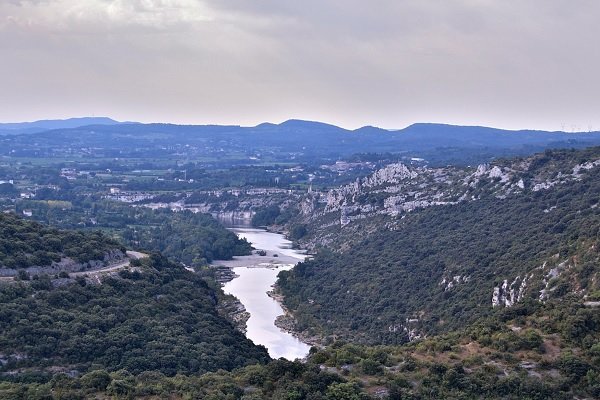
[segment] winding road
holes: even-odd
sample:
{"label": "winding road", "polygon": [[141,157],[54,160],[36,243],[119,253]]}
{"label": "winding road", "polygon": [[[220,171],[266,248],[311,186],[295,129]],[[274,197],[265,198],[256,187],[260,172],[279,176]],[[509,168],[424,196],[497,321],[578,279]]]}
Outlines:
{"label": "winding road", "polygon": [[126,253],[129,258],[118,263],[110,265],[100,269],[69,273],[70,278],[74,278],[80,276],[88,276],[93,277],[127,268],[130,266],[131,260],[139,259],[144,258],[149,256],[144,253],[133,251],[127,251]]}
{"label": "winding road", "polygon": [[[100,282],[99,276],[130,267],[131,260],[134,260],[148,257],[147,254],[135,251],[127,251],[126,253],[128,258],[120,262],[113,264],[107,266],[103,268],[78,272],[69,273],[69,278],[75,278],[81,276],[86,276]],[[0,282],[10,282],[14,281],[14,277],[0,277]]]}

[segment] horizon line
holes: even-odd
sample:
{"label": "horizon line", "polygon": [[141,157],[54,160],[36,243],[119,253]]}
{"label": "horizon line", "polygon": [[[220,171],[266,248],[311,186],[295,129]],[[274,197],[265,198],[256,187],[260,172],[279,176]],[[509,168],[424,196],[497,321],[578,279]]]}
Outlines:
{"label": "horizon line", "polygon": [[[595,130],[591,127],[587,130],[551,130],[535,128],[525,128],[511,129],[479,124],[458,124],[446,122],[413,122],[401,128],[385,128],[371,124],[363,125],[353,129],[331,123],[318,120],[295,118],[289,118],[279,122],[264,121],[254,125],[250,125],[230,123],[186,123],[157,121],[147,122],[128,120],[121,121],[109,116],[87,116],[78,116],[62,118],[48,118],[38,119],[31,121],[7,122],[0,122],[0,127],[3,125],[17,125],[34,124],[40,122],[64,122],[72,120],[85,119],[109,119],[117,124],[128,125],[138,124],[145,125],[159,124],[163,125],[186,126],[214,126],[248,128],[255,128],[267,124],[278,126],[294,121],[320,124],[327,125],[349,131],[355,131],[366,128],[374,128],[392,132],[404,130],[416,125],[435,125],[455,127],[493,129],[512,132],[533,131],[555,133],[572,133],[576,134],[589,133],[598,133],[600,130]],[[82,125],[80,127],[87,126],[91,126],[96,124]],[[58,129],[75,129],[73,128],[55,128]],[[573,126],[574,129],[578,129],[578,126]],[[55,130],[51,128],[47,130]]]}

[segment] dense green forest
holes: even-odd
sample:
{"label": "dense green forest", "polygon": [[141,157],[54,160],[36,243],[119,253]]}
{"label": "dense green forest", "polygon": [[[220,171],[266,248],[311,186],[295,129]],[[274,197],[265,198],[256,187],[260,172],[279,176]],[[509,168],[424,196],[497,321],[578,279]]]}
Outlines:
{"label": "dense green forest", "polygon": [[597,207],[600,193],[600,171],[596,168],[582,179],[547,190],[526,193],[504,199],[488,196],[476,201],[424,209],[406,215],[393,230],[381,230],[341,252],[323,250],[312,260],[299,264],[292,271],[280,273],[279,285],[287,306],[295,312],[299,329],[371,343],[400,343],[408,340],[409,330],[428,335],[455,330],[493,313],[492,298],[495,287],[500,287],[504,280],[522,282],[527,277],[523,298],[537,299],[543,287],[542,264],[562,262],[580,271],[579,279],[559,289],[551,282],[549,296],[575,290],[591,293],[598,288],[598,266],[595,257],[586,262],[576,257],[581,248],[593,248],[596,255],[600,229],[600,213]]}
{"label": "dense green forest", "polygon": [[262,227],[274,225],[283,225],[289,222],[298,212],[293,208],[286,208],[285,210],[281,211],[278,205],[271,205],[271,206],[258,210],[253,217],[251,221],[252,226],[257,227]]}
{"label": "dense green forest", "polygon": [[92,201],[86,197],[70,202],[29,200],[19,202],[17,210],[27,209],[32,211],[32,218],[50,225],[71,228],[101,229],[119,237],[127,246],[148,251],[157,251],[174,260],[193,266],[204,265],[216,259],[230,259],[234,256],[250,254],[251,245],[226,229],[210,215],[188,211],[174,212],[167,209],[154,210],[143,207],[136,207],[109,201]]}
{"label": "dense green forest", "polygon": [[92,260],[103,260],[106,254],[115,250],[125,251],[124,247],[116,241],[98,232],[87,233],[62,230],[42,225],[36,222],[24,220],[12,214],[0,214],[0,268],[10,268],[15,269],[33,266],[46,266],[59,261],[66,256],[80,263],[85,263]]}
{"label": "dense green forest", "polygon": [[196,266],[204,265],[216,259],[225,260],[230,259],[234,256],[250,254],[252,247],[245,239],[240,239],[232,232],[225,228],[209,214],[195,213],[189,211],[173,212],[169,210],[158,210],[136,209],[133,213],[133,220],[121,232],[121,236],[126,244],[141,248],[160,252],[166,256],[189,265]]}
{"label": "dense green forest", "polygon": [[306,362],[277,360],[261,365],[251,365],[229,372],[221,371],[202,374],[170,376],[156,371],[133,374],[127,370],[113,371],[97,368],[81,376],[74,377],[57,373],[48,381],[32,376],[18,382],[14,379],[0,382],[0,395],[4,399],[52,399],[75,398],[158,398],[181,399],[200,398],[226,400],[290,399],[307,400],[366,400],[380,398],[392,400],[459,399],[548,400],[565,400],[575,398],[598,398],[600,394],[600,348],[598,344],[598,315],[594,332],[596,343],[586,350],[581,348],[585,340],[577,339],[572,325],[562,323],[562,319],[570,315],[580,317],[585,310],[568,296],[558,301],[552,300],[545,304],[523,304],[454,333],[430,338],[402,346],[365,346],[337,341],[322,349],[313,348]]}
{"label": "dense green forest", "polygon": [[[268,355],[264,348],[255,346],[216,311],[217,296],[202,278],[169,261],[160,255],[154,255],[147,259],[135,261],[134,270],[120,272],[118,276],[104,278],[101,284],[92,285],[83,278],[73,283],[56,287],[49,277],[40,277],[27,283],[0,284],[0,350],[3,360],[0,372],[21,371],[18,379],[44,380],[52,377],[52,371],[76,371],[84,373],[91,369],[104,368],[110,371],[125,369],[134,374],[155,371],[170,376],[180,373],[193,374],[232,368],[268,361]],[[10,379],[10,375],[3,373],[1,379]]]}
{"label": "dense green forest", "polygon": [[[255,399],[340,400],[391,399],[545,399],[600,398],[600,213],[600,173],[596,167],[580,178],[545,190],[498,198],[484,187],[475,189],[479,200],[412,211],[394,220],[382,216],[353,222],[347,232],[365,231],[351,238],[340,232],[337,249],[321,249],[315,257],[280,275],[279,286],[288,308],[294,312],[299,330],[323,336],[322,347],[314,347],[306,361],[270,360],[265,348],[254,345],[217,311],[222,299],[210,272],[190,273],[174,260],[194,266],[249,251],[249,243],[238,240],[209,215],[150,210],[78,195],[58,201],[20,201],[17,208],[32,210],[34,218],[63,227],[84,228],[79,232],[57,230],[10,215],[0,215],[2,254],[9,258],[22,253],[30,261],[38,248],[49,254],[88,254],[86,249],[125,249],[105,234],[122,238],[128,247],[163,251],[172,261],[156,252],[146,259],[132,261],[130,268],[103,278],[100,282],[78,278],[39,276],[27,281],[0,282],[0,399],[46,399]],[[529,169],[550,179],[599,154],[597,149],[586,152],[550,152],[537,156]],[[310,224],[298,224],[290,210],[271,207],[258,212],[257,224],[290,222],[290,236],[296,239],[312,233]],[[510,307],[492,307],[492,295],[506,281],[510,284],[500,295],[511,297],[511,289],[519,299]]]}

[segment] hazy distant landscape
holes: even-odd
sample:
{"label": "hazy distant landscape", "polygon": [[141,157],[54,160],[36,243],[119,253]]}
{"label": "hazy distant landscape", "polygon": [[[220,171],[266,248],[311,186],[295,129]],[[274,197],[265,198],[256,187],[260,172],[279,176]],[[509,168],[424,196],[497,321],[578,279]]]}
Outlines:
{"label": "hazy distant landscape", "polygon": [[87,0],[12,0],[0,2],[0,333],[0,400],[379,400],[591,400],[600,398],[600,58],[598,47],[600,2],[590,0],[448,1],[347,1]]}
{"label": "hazy distant landscape", "polygon": [[[482,127],[470,127],[423,123],[396,130],[388,130],[372,127],[349,130],[323,123],[297,120],[291,120],[278,124],[265,123],[254,127],[226,126],[189,126],[166,124],[143,124],[119,123],[107,118],[84,118],[64,121],[42,121],[38,123],[12,124],[0,124],[2,156],[28,158],[54,158],[67,161],[120,158],[136,160],[151,157],[165,164],[195,162],[206,168],[225,167],[232,165],[267,165],[271,163],[329,163],[361,154],[365,155],[388,153],[399,159],[423,158],[429,163],[434,165],[479,163],[503,156],[526,155],[549,148],[580,148],[600,143],[600,132],[579,132],[511,131]],[[32,133],[28,135],[17,135],[17,133]]]}

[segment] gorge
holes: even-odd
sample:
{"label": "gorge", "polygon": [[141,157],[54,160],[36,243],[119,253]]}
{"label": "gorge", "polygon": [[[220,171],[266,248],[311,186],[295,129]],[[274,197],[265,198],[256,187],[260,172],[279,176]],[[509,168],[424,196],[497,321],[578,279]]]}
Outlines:
{"label": "gorge", "polygon": [[282,234],[269,232],[263,229],[256,229],[240,226],[229,228],[241,238],[245,238],[256,249],[251,256],[237,256],[232,260],[216,262],[220,265],[229,266],[235,274],[234,279],[224,284],[223,289],[225,293],[235,296],[243,305],[250,316],[247,322],[246,336],[256,344],[264,345],[268,349],[270,356],[276,359],[281,357],[291,360],[304,358],[308,353],[310,346],[275,325],[276,318],[285,313],[280,304],[267,294],[272,290],[280,271],[290,269],[298,262],[304,259],[305,255],[299,251],[291,248],[291,243]]}

